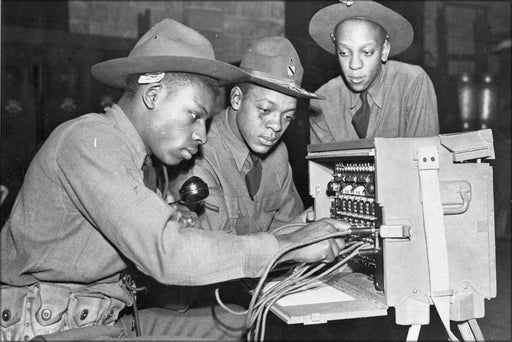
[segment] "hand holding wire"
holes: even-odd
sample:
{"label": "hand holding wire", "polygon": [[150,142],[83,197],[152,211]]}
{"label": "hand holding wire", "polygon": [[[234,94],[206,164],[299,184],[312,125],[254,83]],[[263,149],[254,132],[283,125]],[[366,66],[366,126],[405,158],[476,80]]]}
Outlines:
{"label": "hand holding wire", "polygon": [[[350,226],[348,223],[328,218],[326,218],[307,224],[300,223],[290,224],[279,228],[273,231],[277,239],[281,249],[320,237],[332,234],[338,233],[330,239],[324,238],[319,239],[315,244],[303,244],[301,248],[294,248],[288,253],[283,254],[283,258],[279,262],[293,260],[297,262],[314,262],[321,261],[332,262],[334,259],[344,247],[344,241],[341,237],[348,234]],[[303,227],[290,233],[284,233],[283,230],[294,225],[299,225]]]}

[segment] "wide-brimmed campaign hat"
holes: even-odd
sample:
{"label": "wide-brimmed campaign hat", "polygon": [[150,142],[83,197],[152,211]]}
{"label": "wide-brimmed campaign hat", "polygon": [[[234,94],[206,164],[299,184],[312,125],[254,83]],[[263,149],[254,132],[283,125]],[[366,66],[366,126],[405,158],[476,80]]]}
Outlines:
{"label": "wide-brimmed campaign hat", "polygon": [[295,49],[289,40],[283,37],[274,36],[261,39],[250,46],[243,57],[240,67],[247,75],[246,81],[295,97],[323,99],[324,98],[302,88],[301,86],[304,70],[302,66],[298,55]]}
{"label": "wide-brimmed campaign hat", "polygon": [[198,74],[213,77],[221,85],[232,83],[245,76],[243,72],[235,66],[216,60],[211,43],[200,33],[172,19],[164,19],[155,25],[139,39],[127,57],[108,60],[94,65],[91,69],[92,75],[98,80],[108,86],[115,88],[122,89],[126,88],[126,80],[129,75],[150,73],[169,72],[181,72]]}
{"label": "wide-brimmed campaign hat", "polygon": [[414,34],[412,26],[408,20],[396,12],[378,3],[368,0],[342,0],[340,3],[328,6],[320,10],[312,17],[309,27],[309,33],[316,43],[325,50],[333,54],[336,54],[335,45],[330,37],[337,24],[345,20],[353,18],[362,18],[376,23],[383,27],[389,35],[390,51],[389,55],[392,56],[400,53],[407,49],[412,43]]}

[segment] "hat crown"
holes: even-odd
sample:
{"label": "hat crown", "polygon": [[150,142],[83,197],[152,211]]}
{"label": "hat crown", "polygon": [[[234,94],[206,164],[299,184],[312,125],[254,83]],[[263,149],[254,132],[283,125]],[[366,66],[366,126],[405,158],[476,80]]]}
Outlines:
{"label": "hat crown", "polygon": [[200,58],[215,59],[214,51],[212,45],[203,35],[191,28],[171,19],[165,19],[156,24],[139,39],[129,54],[129,57],[164,56],[176,56]]}
{"label": "hat crown", "polygon": [[297,52],[289,40],[283,37],[277,37],[264,38],[251,45],[241,61],[240,68],[256,75],[264,76],[270,78],[274,78],[283,81],[291,81],[301,86],[304,71]]}
{"label": "hat crown", "polygon": [[208,39],[195,30],[172,19],[164,19],[155,25],[139,39],[127,57],[112,59],[92,65],[91,72],[96,79],[108,86],[119,89],[125,89],[127,78],[131,75],[160,72],[174,72],[189,73],[207,76],[216,80],[220,86],[236,82],[246,76],[245,72],[234,66],[215,59],[214,50]]}
{"label": "hat crown", "polygon": [[378,24],[388,33],[390,46],[390,51],[389,56],[393,56],[402,52],[408,48],[412,43],[414,35],[412,26],[408,20],[398,13],[391,9],[383,5],[371,0],[349,0],[325,7],[321,9],[313,15],[309,25],[309,32],[314,41],[323,49],[333,54],[336,54],[336,49],[331,37],[337,24],[348,19],[355,18],[362,18]]}

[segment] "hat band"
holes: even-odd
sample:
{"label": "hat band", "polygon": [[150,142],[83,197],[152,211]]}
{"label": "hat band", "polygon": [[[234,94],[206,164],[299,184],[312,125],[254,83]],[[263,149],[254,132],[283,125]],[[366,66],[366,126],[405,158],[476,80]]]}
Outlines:
{"label": "hat band", "polygon": [[274,83],[287,86],[291,84],[296,86],[300,88],[301,84],[295,80],[287,78],[277,78],[266,73],[256,70],[244,67],[240,67],[240,69],[241,69],[248,73],[252,76]]}

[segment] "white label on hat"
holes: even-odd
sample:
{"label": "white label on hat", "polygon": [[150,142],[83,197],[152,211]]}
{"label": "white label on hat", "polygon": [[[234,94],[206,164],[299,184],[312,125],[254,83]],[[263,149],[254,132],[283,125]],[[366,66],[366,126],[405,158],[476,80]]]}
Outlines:
{"label": "white label on hat", "polygon": [[138,80],[138,83],[141,84],[146,84],[158,82],[162,80],[165,74],[164,72],[160,72],[162,73],[145,74],[140,76]]}
{"label": "white label on hat", "polygon": [[295,66],[291,65],[288,65],[288,76],[292,77],[293,76],[295,75],[296,71]]}

